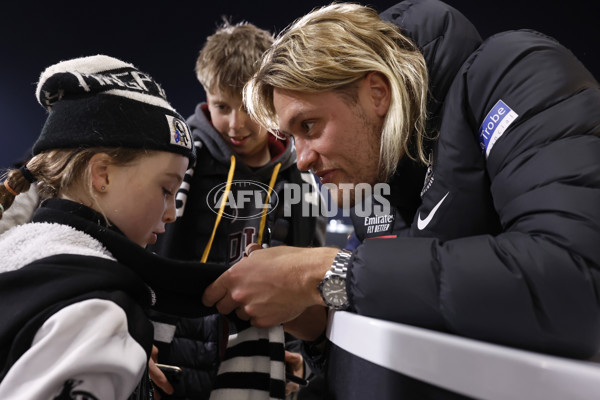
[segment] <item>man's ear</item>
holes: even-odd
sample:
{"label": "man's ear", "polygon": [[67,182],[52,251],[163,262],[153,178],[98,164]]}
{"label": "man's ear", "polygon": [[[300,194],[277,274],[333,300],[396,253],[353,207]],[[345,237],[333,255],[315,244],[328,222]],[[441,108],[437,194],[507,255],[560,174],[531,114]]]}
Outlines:
{"label": "man's ear", "polygon": [[89,162],[89,166],[90,176],[94,190],[101,192],[105,192],[108,188],[110,183],[109,174],[109,168],[112,163],[111,157],[105,153],[98,153],[91,157]]}
{"label": "man's ear", "polygon": [[391,101],[391,88],[388,78],[379,72],[370,72],[365,76],[365,81],[369,90],[370,98],[376,115],[383,118],[387,114]]}

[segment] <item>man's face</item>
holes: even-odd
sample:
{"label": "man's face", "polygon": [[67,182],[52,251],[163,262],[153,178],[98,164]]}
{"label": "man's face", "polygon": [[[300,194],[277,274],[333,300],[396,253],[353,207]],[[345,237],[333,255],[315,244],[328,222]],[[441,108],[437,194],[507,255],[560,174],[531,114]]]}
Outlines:
{"label": "man's face", "polygon": [[224,93],[207,93],[207,100],[212,124],[234,153],[238,155],[240,159],[249,166],[254,167],[259,167],[265,165],[270,159],[270,155],[267,141],[269,133],[250,118],[244,109],[241,96],[234,96]]}
{"label": "man's face", "polygon": [[[374,108],[370,97],[368,84],[362,79],[358,85],[358,99],[356,104],[334,92],[311,93],[279,89],[274,89],[273,98],[275,110],[279,119],[281,133],[293,136],[297,150],[297,165],[300,170],[310,170],[318,176],[323,184],[335,184],[338,188],[338,195],[341,195],[340,184],[353,184],[366,183],[372,185],[382,180],[379,164],[379,154],[381,130],[383,123],[383,119]],[[354,206],[354,195],[351,191],[350,205]],[[341,196],[337,196],[338,206],[343,206]]]}

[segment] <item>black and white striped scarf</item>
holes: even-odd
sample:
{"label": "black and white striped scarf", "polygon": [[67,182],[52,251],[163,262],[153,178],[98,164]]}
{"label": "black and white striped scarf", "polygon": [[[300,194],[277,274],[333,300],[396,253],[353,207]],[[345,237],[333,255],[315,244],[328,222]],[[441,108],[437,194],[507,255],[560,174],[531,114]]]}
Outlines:
{"label": "black and white striped scarf", "polygon": [[225,353],[217,374],[215,385],[210,396],[210,400],[252,400],[285,399],[285,339],[282,325],[269,328],[260,328],[248,326],[230,335]]}

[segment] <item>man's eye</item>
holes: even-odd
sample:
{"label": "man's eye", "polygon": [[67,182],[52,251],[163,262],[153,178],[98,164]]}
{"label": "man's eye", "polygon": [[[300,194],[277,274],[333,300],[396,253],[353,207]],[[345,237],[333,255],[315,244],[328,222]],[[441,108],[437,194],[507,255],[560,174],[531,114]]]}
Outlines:
{"label": "man's eye", "polygon": [[302,122],[302,128],[303,128],[305,132],[309,132],[313,126],[314,124],[314,122],[304,121],[306,122]]}
{"label": "man's eye", "polygon": [[171,196],[172,195],[172,191],[169,190],[163,187],[163,194],[169,196]]}

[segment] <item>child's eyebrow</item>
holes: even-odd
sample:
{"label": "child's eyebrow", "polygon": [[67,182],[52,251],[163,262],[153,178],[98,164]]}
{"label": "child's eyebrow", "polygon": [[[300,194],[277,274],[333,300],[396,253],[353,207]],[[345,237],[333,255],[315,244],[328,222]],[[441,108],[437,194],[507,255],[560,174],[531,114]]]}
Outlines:
{"label": "child's eyebrow", "polygon": [[168,176],[169,176],[175,179],[176,179],[179,184],[183,181],[183,178],[177,174],[172,172],[168,172],[164,174]]}

